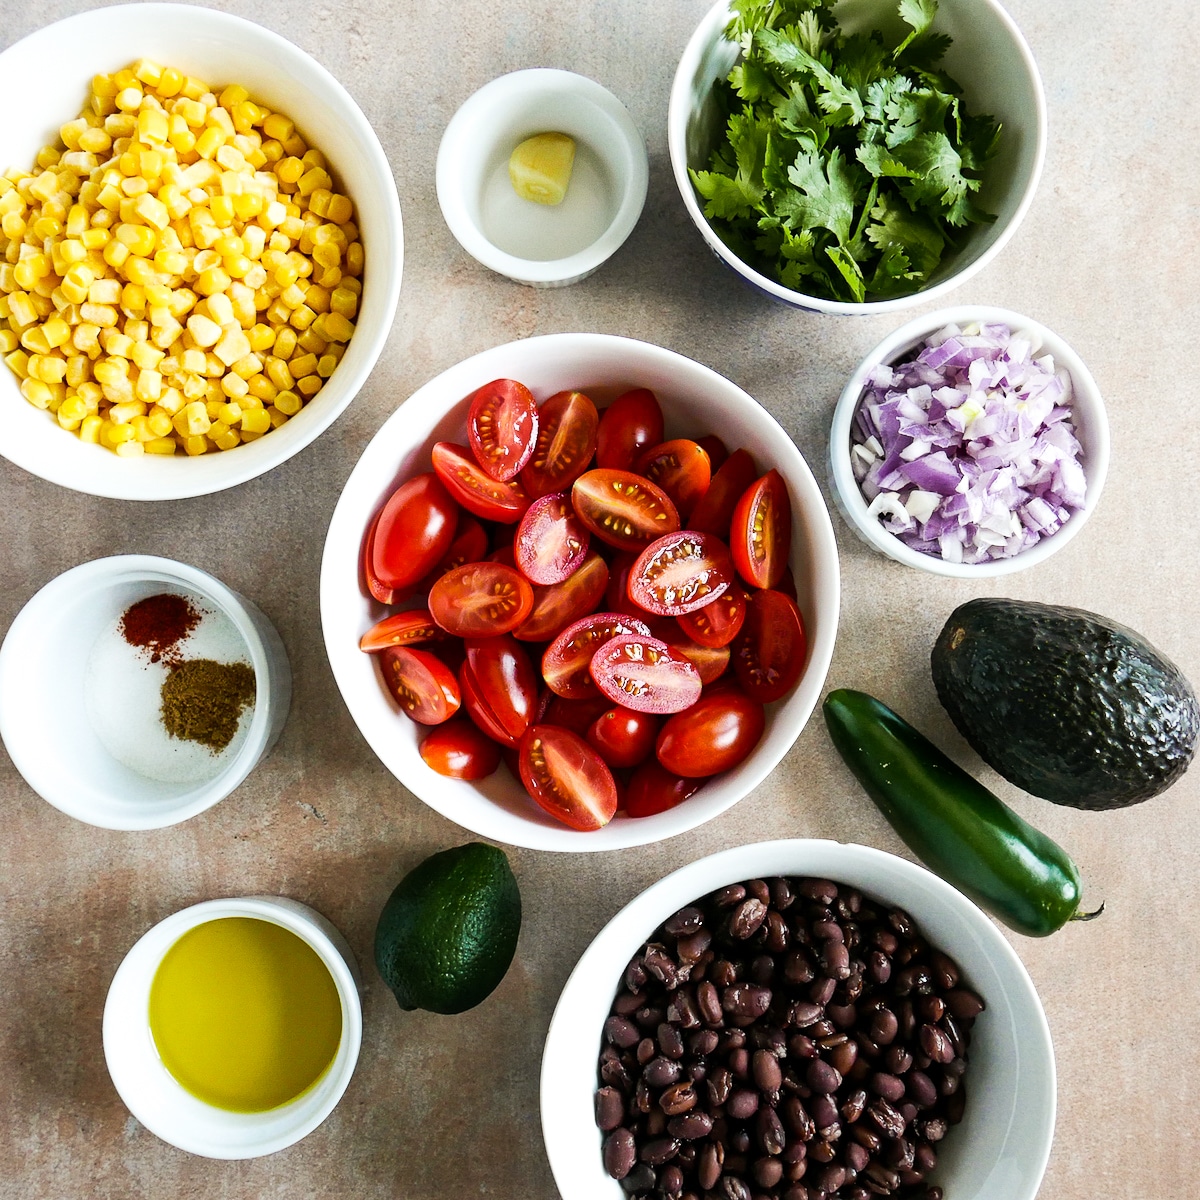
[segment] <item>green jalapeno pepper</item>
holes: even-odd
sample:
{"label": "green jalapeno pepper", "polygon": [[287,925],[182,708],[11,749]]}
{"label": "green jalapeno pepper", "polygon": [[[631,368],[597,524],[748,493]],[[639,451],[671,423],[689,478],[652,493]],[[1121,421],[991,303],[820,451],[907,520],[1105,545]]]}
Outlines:
{"label": "green jalapeno pepper", "polygon": [[823,712],[832,740],[847,765],[907,845],[925,864],[1015,930],[1031,936],[1048,936],[1072,919],[1088,919],[1098,913],[1079,914],[1081,883],[1077,866],[1057,843],[1030,825],[888,707],[866,693],[847,689],[832,691],[824,701]]}

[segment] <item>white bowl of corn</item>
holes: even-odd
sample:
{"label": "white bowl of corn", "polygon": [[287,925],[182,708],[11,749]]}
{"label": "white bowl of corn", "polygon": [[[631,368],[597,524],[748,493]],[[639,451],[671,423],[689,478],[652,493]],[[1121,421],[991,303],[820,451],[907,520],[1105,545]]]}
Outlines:
{"label": "white bowl of corn", "polygon": [[352,98],[324,68],[281,36],[242,19],[192,5],[140,4],[94,10],[41,29],[0,54],[0,233],[0,455],[40,477],[93,495],[156,501],[207,494],[261,475],[312,442],[350,402],[376,363],[394,318],[403,264],[401,215],[391,171],[376,135]]}

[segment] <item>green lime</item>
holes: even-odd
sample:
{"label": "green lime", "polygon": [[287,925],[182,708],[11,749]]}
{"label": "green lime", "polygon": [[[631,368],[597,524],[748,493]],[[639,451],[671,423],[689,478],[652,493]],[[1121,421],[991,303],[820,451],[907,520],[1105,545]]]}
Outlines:
{"label": "green lime", "polygon": [[460,1013],[482,1002],[499,985],[514,957],[521,921],[521,902],[518,887],[505,854],[494,846],[472,843],[431,855],[406,876],[393,891],[380,916],[375,935],[375,964],[404,1010],[420,1009],[445,1014]]}

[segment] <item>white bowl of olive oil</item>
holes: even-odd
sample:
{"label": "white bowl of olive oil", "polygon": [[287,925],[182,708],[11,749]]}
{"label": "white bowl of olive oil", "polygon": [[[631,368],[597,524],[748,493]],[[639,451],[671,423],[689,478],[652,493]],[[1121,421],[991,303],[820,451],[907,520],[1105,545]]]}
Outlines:
{"label": "white bowl of olive oil", "polygon": [[358,1058],[362,1031],[359,971],[348,944],[324,916],[286,897],[252,897],[207,901],[177,912],[149,930],[131,949],[114,975],[104,1010],[103,1041],[108,1070],[120,1096],[133,1115],[162,1140],[191,1153],[215,1159],[244,1159],[276,1152],[304,1138],[330,1114],[347,1088]]}
{"label": "white bowl of olive oil", "polygon": [[[466,100],[449,123],[440,144],[436,170],[437,195],[446,223],[463,248],[486,267],[517,282],[540,287],[566,286],[590,275],[624,243],[640,217],[648,189],[648,157],[644,139],[622,103],[599,83],[572,72],[536,67],[495,78]],[[574,156],[559,203],[537,202],[518,192],[508,166],[519,145],[542,134],[564,135],[574,142]]]}

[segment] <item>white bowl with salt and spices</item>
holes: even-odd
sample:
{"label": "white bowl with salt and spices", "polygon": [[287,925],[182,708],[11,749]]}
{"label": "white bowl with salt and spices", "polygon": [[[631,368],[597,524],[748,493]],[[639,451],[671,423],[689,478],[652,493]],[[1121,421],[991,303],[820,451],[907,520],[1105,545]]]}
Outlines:
{"label": "white bowl with salt and spices", "polygon": [[291,692],[290,666],[278,633],[256,606],[204,571],[166,558],[129,554],[91,561],[64,572],[32,597],[12,623],[0,649],[0,735],[15,766],[33,790],[64,813],[99,827],[124,830],[161,828],[199,814],[232,792],[274,745],[287,716]]}

